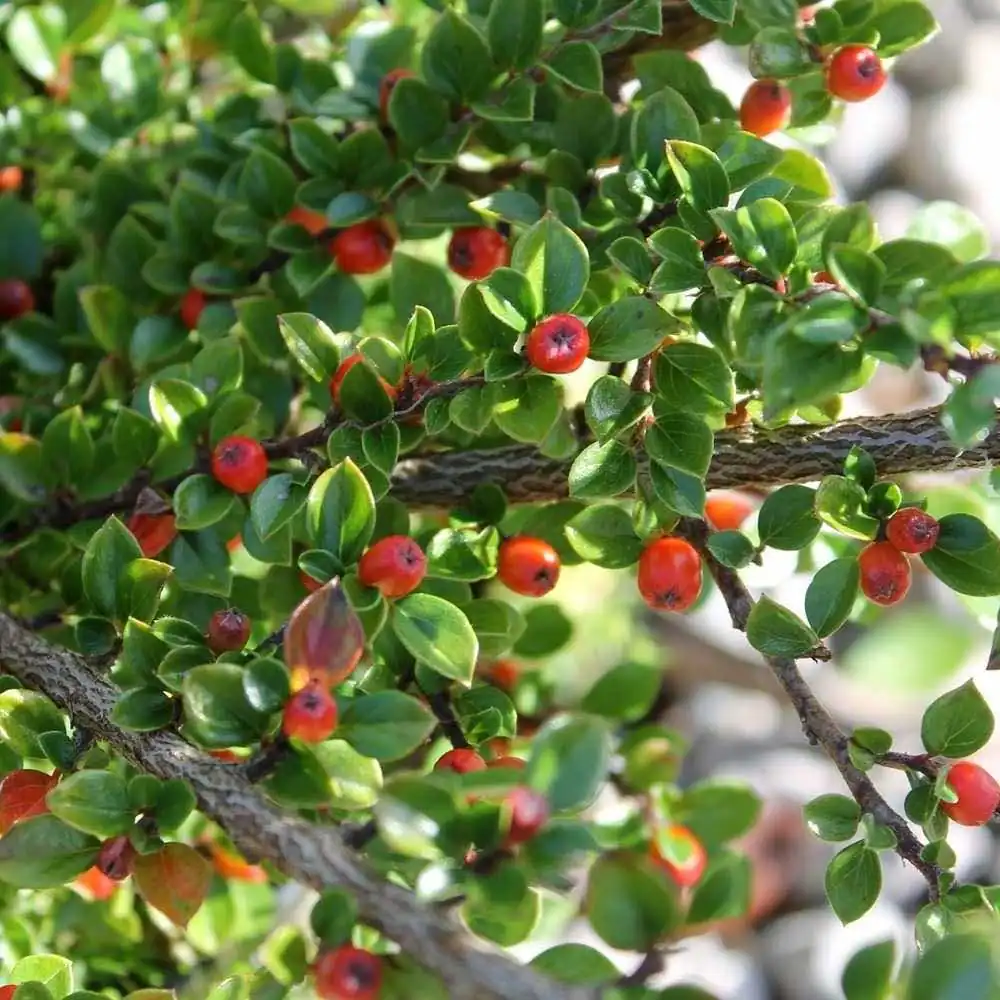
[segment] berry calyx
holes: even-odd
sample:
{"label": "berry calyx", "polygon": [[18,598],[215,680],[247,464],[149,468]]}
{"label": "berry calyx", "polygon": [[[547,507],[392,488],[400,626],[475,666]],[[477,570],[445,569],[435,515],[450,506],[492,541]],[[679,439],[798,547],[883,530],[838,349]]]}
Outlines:
{"label": "berry calyx", "polygon": [[331,227],[327,218],[323,213],[301,206],[295,206],[285,215],[285,222],[299,226],[304,229],[311,235],[316,236]]}
{"label": "berry calyx", "polygon": [[388,107],[392,93],[399,81],[405,78],[414,76],[413,71],[400,67],[389,71],[382,78],[379,85],[379,108],[382,121],[388,121]]}
{"label": "berry calyx", "polygon": [[947,783],[958,797],[956,802],[941,801],[940,806],[943,813],[956,823],[966,826],[981,826],[989,821],[1000,805],[1000,786],[990,773],[978,765],[968,761],[960,761],[951,765],[947,772]]}
{"label": "berry calyx", "polygon": [[879,56],[872,48],[861,45],[846,45],[836,51],[829,61],[826,73],[826,86],[830,94],[847,102],[861,102],[875,95],[885,84],[887,76]]}
{"label": "berry calyx", "polygon": [[103,843],[99,853],[96,865],[100,872],[113,881],[122,881],[131,875],[136,851],[127,836],[120,836],[109,839]]}
{"label": "berry calyx", "polygon": [[530,331],[525,342],[525,353],[531,365],[540,370],[552,374],[568,374],[580,368],[590,351],[590,338],[585,324],[578,318],[570,314],[556,314],[541,321]]}
{"label": "berry calyx", "polygon": [[904,599],[909,589],[911,581],[911,571],[907,557],[889,542],[874,542],[864,548],[859,556],[860,582],[861,589],[865,596],[874,603],[884,606],[891,606]]}
{"label": "berry calyx", "polygon": [[206,295],[198,289],[191,288],[185,294],[181,300],[179,312],[182,323],[189,330],[194,330],[198,325],[202,313],[206,304]]}
{"label": "berry calyx", "polygon": [[340,270],[347,274],[373,274],[383,269],[391,258],[395,241],[386,226],[378,220],[368,220],[348,227],[337,234],[329,244],[329,248]]}
{"label": "berry calyx", "polygon": [[212,454],[211,469],[214,478],[229,489],[238,494],[250,494],[267,478],[268,460],[261,443],[252,438],[238,435],[233,435],[222,439],[215,447]]}
{"label": "berry calyx", "polygon": [[455,230],[450,240],[447,252],[447,258],[449,266],[453,272],[469,280],[479,280],[487,277],[497,268],[507,265],[509,258],[509,246],[506,239],[496,230],[488,227],[468,227]]}
{"label": "berry calyx", "polygon": [[712,527],[719,531],[739,529],[753,511],[755,506],[751,500],[742,494],[732,491],[718,490],[708,494],[705,504],[705,517]]}
{"label": "berry calyx", "polygon": [[504,846],[511,847],[522,844],[532,839],[547,823],[550,813],[549,803],[543,794],[527,786],[518,786],[510,791],[505,800],[503,810],[507,823],[507,832]]}
{"label": "berry calyx", "polygon": [[911,554],[921,554],[930,550],[935,546],[940,530],[939,521],[924,511],[915,507],[905,507],[896,511],[886,524],[886,539],[901,552]]}
{"label": "berry calyx", "polygon": [[683,539],[671,537],[655,539],[642,552],[639,559],[637,580],[639,592],[647,605],[655,610],[682,612],[691,606],[699,596],[702,585],[702,565],[700,557],[692,545]]}
{"label": "berry calyx", "polygon": [[35,305],[33,293],[27,283],[19,279],[5,279],[0,281],[0,321],[8,321],[13,320],[33,310]]}
{"label": "berry calyx", "polygon": [[0,169],[0,192],[5,193],[13,193],[20,190],[23,180],[23,173],[22,168],[16,165],[7,165]]}
{"label": "berry calyx", "polygon": [[650,857],[657,866],[663,870],[683,889],[694,885],[701,879],[707,864],[707,856],[704,846],[688,828],[680,825],[672,825],[664,829],[657,831],[650,845]]}
{"label": "berry calyx", "polygon": [[217,655],[240,650],[245,646],[251,632],[251,622],[248,616],[236,609],[227,609],[214,612],[210,620],[207,631],[207,640],[209,648]]}
{"label": "berry calyx", "polygon": [[382,982],[382,965],[380,957],[347,944],[336,949],[321,953],[315,964],[315,991],[322,1000],[377,1000]]}
{"label": "berry calyx", "polygon": [[551,544],[541,539],[528,536],[514,536],[503,541],[499,546],[497,569],[497,577],[508,589],[523,596],[540,597],[550,592],[558,582],[561,566],[559,555]]}
{"label": "berry calyx", "polygon": [[434,771],[450,771],[461,774],[485,770],[487,766],[486,762],[478,752],[470,748],[455,748],[442,755],[434,765]]}
{"label": "berry calyx", "polygon": [[[340,406],[340,393],[342,384],[348,372],[356,365],[365,361],[364,355],[358,352],[347,357],[339,364],[330,381],[329,388],[331,399],[335,406]],[[379,375],[379,381],[390,400],[395,401],[397,397],[397,389],[391,385]]]}
{"label": "berry calyx", "polygon": [[406,535],[392,535],[381,539],[371,546],[360,559],[358,566],[358,578],[363,586],[377,588],[385,598],[397,598],[405,596],[417,588],[425,577],[427,566],[426,556],[418,544]]}
{"label": "berry calyx", "polygon": [[788,124],[791,115],[792,99],[790,89],[775,79],[756,80],[745,92],[740,107],[740,124],[742,129],[761,137],[782,129]]}
{"label": "berry calyx", "polygon": [[137,541],[144,557],[152,559],[163,552],[177,536],[176,521],[174,514],[151,514],[135,513],[128,519],[127,526]]}
{"label": "berry calyx", "polygon": [[338,712],[336,702],[330,693],[318,684],[313,682],[294,694],[285,707],[282,720],[282,730],[287,737],[295,738],[307,743],[318,743],[328,739],[336,728]]}

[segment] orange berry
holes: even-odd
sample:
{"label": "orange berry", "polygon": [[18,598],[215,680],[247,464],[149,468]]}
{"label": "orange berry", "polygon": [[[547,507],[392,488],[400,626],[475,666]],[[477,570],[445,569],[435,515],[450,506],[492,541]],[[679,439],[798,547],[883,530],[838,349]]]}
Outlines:
{"label": "orange berry", "polygon": [[560,575],[561,563],[557,552],[549,543],[541,539],[527,536],[514,536],[503,541],[499,548],[498,556],[497,577],[508,589],[523,596],[540,597],[548,593],[555,587]]}
{"label": "orange berry", "polygon": [[1000,804],[1000,786],[990,773],[978,765],[968,761],[960,761],[951,765],[947,772],[947,782],[958,797],[956,802],[940,802],[941,809],[952,821],[965,826],[982,826],[990,820]]}
{"label": "orange berry", "polygon": [[740,106],[740,123],[743,130],[762,137],[786,127],[790,119],[792,103],[791,93],[785,85],[775,80],[766,79],[756,81],[746,90]]}
{"label": "orange berry", "polygon": [[470,748],[456,748],[446,752],[435,762],[434,771],[450,771],[461,774],[485,770],[487,766],[486,762],[478,752]]}
{"label": "orange berry", "polygon": [[348,227],[339,232],[329,244],[330,251],[336,260],[337,265],[343,273],[364,275],[373,274],[383,269],[390,261],[395,241],[386,226],[380,220],[368,220]]}
{"label": "orange berry", "polygon": [[719,531],[739,529],[753,511],[755,506],[751,500],[739,492],[719,490],[708,494],[705,505],[705,516],[712,527]]}
{"label": "orange berry", "polygon": [[318,235],[330,227],[329,221],[323,213],[301,206],[294,206],[286,215],[284,220],[288,223],[298,225],[314,236]]}
{"label": "orange berry", "polygon": [[455,230],[448,245],[447,258],[449,266],[456,274],[470,280],[477,280],[485,278],[497,268],[507,265],[509,258],[509,246],[506,239],[496,230],[488,227],[469,227]]}
{"label": "orange berry", "polygon": [[405,596],[420,586],[426,574],[427,559],[419,545],[406,535],[394,535],[380,539],[365,552],[358,563],[358,579],[364,586],[378,588],[385,598],[397,598]]}
{"label": "orange berry", "polygon": [[683,539],[672,537],[655,539],[643,550],[639,560],[637,581],[639,591],[644,601],[653,609],[680,612],[690,607],[699,596],[702,585],[702,565],[700,557],[692,545]]}
{"label": "orange berry", "polygon": [[911,571],[907,557],[889,542],[874,542],[865,547],[859,555],[860,583],[861,590],[870,601],[883,606],[891,606],[904,599],[909,589],[911,581]]}
{"label": "orange berry", "polygon": [[878,54],[869,47],[861,45],[846,45],[837,50],[831,58],[826,70],[826,85],[830,94],[847,102],[861,102],[875,95],[885,84],[887,76]]}
{"label": "orange berry", "polygon": [[580,368],[586,359],[590,349],[590,340],[586,325],[578,318],[570,314],[555,314],[538,323],[529,333],[525,342],[525,353],[530,363],[541,371],[552,374],[568,374]]}
{"label": "orange berry", "polygon": [[921,554],[935,547],[940,530],[939,522],[927,512],[915,507],[905,507],[896,511],[886,524],[886,536],[888,541],[901,552],[911,554]]}
{"label": "orange berry", "polygon": [[267,456],[261,444],[253,438],[237,435],[233,435],[222,439],[213,450],[211,461],[211,471],[216,480],[234,492],[240,494],[250,494],[267,478],[268,462]]}

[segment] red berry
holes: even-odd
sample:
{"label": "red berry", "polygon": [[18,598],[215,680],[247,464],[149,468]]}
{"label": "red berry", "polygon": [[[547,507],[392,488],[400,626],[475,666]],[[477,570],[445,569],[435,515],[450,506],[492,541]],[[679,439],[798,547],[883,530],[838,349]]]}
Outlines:
{"label": "red berry", "polygon": [[151,514],[135,513],[128,519],[127,526],[138,542],[144,557],[153,559],[165,550],[177,536],[175,518],[174,514]]}
{"label": "red berry", "polygon": [[245,762],[245,758],[241,756],[229,749],[221,749],[219,750],[212,750],[208,751],[210,756],[224,763],[231,764],[241,764]]}
{"label": "red berry", "polygon": [[299,577],[300,581],[306,590],[311,593],[319,589],[323,586],[323,583],[310,576],[303,571],[299,570]]}
{"label": "red berry", "polygon": [[404,68],[395,68],[384,75],[379,84],[379,109],[383,121],[388,121],[388,106],[393,91],[399,81],[405,78],[415,76],[411,70]]}
{"label": "red berry", "polygon": [[707,856],[703,845],[688,828],[678,825],[673,825],[657,832],[650,845],[650,855],[655,864],[666,872],[680,887],[685,888],[692,886],[700,880],[707,864]]}
{"label": "red berry", "polygon": [[508,847],[522,844],[533,838],[546,823],[550,814],[550,808],[546,797],[536,790],[523,786],[518,786],[510,791],[505,800],[504,811],[508,823],[505,843]]}
{"label": "red berry", "polygon": [[792,103],[791,93],[785,85],[775,80],[766,79],[756,81],[746,90],[740,106],[740,123],[742,129],[761,137],[782,129],[789,123]]}
{"label": "red berry", "polygon": [[700,557],[692,545],[683,539],[672,537],[655,539],[643,551],[639,559],[637,580],[639,592],[647,605],[656,610],[682,612],[691,606],[699,596],[702,585],[702,565]]}
{"label": "red berry", "polygon": [[739,529],[754,510],[754,503],[742,494],[732,491],[718,490],[708,494],[705,505],[705,516],[712,527],[719,531]]}
{"label": "red berry", "polygon": [[445,753],[438,759],[434,766],[434,771],[450,771],[460,774],[485,770],[487,765],[481,755],[476,751],[470,748],[456,748]]}
{"label": "red berry", "polygon": [[15,319],[26,313],[31,312],[35,306],[34,296],[27,283],[19,279],[5,279],[0,281],[0,321],[7,321]]}
{"label": "red berry", "polygon": [[865,547],[859,555],[860,583],[862,591],[868,599],[877,604],[887,606],[896,604],[906,596],[911,582],[911,571],[907,557],[889,542],[875,542]]}
{"label": "red berry", "polygon": [[8,165],[0,169],[0,192],[7,193],[17,192],[21,187],[23,180],[23,173],[21,167],[14,165]]}
{"label": "red berry", "polygon": [[464,278],[471,280],[484,279],[497,268],[507,265],[509,258],[509,247],[507,241],[497,230],[487,227],[469,227],[455,230],[451,238],[447,253],[448,264],[452,271]]}
{"label": "red berry", "polygon": [[887,77],[880,58],[873,49],[862,45],[846,45],[836,51],[827,66],[826,77],[827,89],[831,95],[848,102],[858,102],[866,100],[876,94],[884,85]]}
{"label": "red berry", "polygon": [[554,547],[544,540],[528,536],[514,536],[503,541],[499,547],[497,573],[498,578],[508,589],[523,596],[540,597],[550,592],[559,580],[561,564],[559,556]]}
{"label": "red berry", "polygon": [[834,276],[827,271],[817,271],[813,277],[813,283],[836,285],[838,284]]}
{"label": "red berry", "polygon": [[336,727],[338,714],[336,702],[330,693],[318,684],[312,683],[293,695],[285,706],[282,722],[282,730],[287,737],[296,738],[308,743],[317,743],[328,739]]}
{"label": "red berry", "polygon": [[886,527],[886,536],[888,541],[902,553],[921,554],[933,548],[937,541],[940,529],[938,521],[930,515],[916,507],[905,507],[898,510],[888,521]]}
{"label": "red berry", "polygon": [[958,797],[956,802],[940,802],[941,809],[952,821],[965,826],[981,826],[990,820],[1000,804],[1000,785],[991,774],[978,765],[967,761],[961,761],[951,765],[947,772],[947,782]]}
{"label": "red berry", "polygon": [[523,759],[509,755],[505,755],[496,758],[489,762],[487,766],[491,769],[502,768],[522,770],[526,767],[526,763]]}
{"label": "red berry", "polygon": [[[340,392],[343,381],[348,372],[356,365],[365,361],[364,356],[360,353],[354,353],[346,358],[341,362],[331,378],[329,385],[329,389],[332,401],[336,406],[340,406]],[[397,389],[391,385],[384,379],[379,377],[382,387],[391,400],[395,401],[397,397]]]}
{"label": "red berry", "polygon": [[378,588],[385,598],[396,598],[406,596],[420,585],[426,573],[427,561],[424,552],[414,540],[404,535],[394,535],[380,539],[365,552],[358,563],[358,579],[364,586]]}
{"label": "red berry", "polygon": [[103,842],[96,864],[99,871],[113,881],[122,881],[132,873],[132,867],[136,852],[127,836],[118,836]]}
{"label": "red berry", "polygon": [[251,621],[245,614],[235,609],[219,610],[213,614],[210,620],[207,632],[208,647],[216,654],[241,650],[245,645],[249,637],[251,629]]}
{"label": "red berry", "polygon": [[198,289],[191,288],[184,295],[180,304],[180,318],[185,327],[190,330],[194,330],[198,325],[201,314],[206,304],[206,295]]}
{"label": "red berry", "polygon": [[267,455],[259,442],[250,437],[234,435],[222,439],[216,446],[212,454],[211,465],[212,473],[216,480],[234,492],[241,494],[250,494],[267,478],[268,462]]}
{"label": "red berry", "polygon": [[368,220],[351,226],[338,233],[329,244],[330,251],[335,258],[339,269],[345,274],[373,274],[383,269],[391,259],[394,243],[392,235],[383,223],[377,220]]}
{"label": "red berry", "polygon": [[285,215],[285,221],[291,224],[298,225],[314,236],[318,235],[330,227],[329,221],[323,213],[301,206],[295,206]]}
{"label": "red berry", "polygon": [[322,1000],[377,1000],[382,982],[382,965],[380,957],[347,944],[336,949],[320,953],[315,965],[315,991]]}
{"label": "red berry", "polygon": [[0,986],[0,1000],[12,1000],[12,999],[17,988],[17,984],[9,984],[7,985]]}
{"label": "red berry", "polygon": [[512,691],[516,684],[521,672],[518,664],[508,659],[501,659],[496,661],[489,667],[488,676],[491,683],[502,690],[508,692]]}
{"label": "red berry", "polygon": [[110,899],[114,894],[118,887],[117,883],[104,874],[97,866],[93,866],[74,879],[74,885],[84,889],[94,900],[103,901]]}
{"label": "red berry", "polygon": [[572,314],[555,314],[538,323],[529,333],[525,342],[526,355],[530,363],[539,370],[553,374],[567,374],[579,369],[588,355],[590,348],[590,338],[585,324]]}

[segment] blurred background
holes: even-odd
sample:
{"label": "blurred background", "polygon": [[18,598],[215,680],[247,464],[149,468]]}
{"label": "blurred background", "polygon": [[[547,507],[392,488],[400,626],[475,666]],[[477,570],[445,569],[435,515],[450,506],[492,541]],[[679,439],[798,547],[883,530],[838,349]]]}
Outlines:
{"label": "blurred background", "polygon": [[[796,719],[744,637],[732,630],[725,604],[713,590],[694,612],[680,619],[641,613],[630,576],[586,566],[568,569],[554,594],[579,632],[566,652],[537,665],[565,694],[585,692],[601,673],[628,656],[665,663],[672,701],[664,720],[692,742],[681,782],[729,776],[750,782],[767,803],[759,824],[744,844],[754,863],[753,911],[750,918],[676,944],[657,985],[698,985],[723,1000],[842,1000],[839,978],[848,959],[867,943],[894,938],[900,953],[913,948],[912,919],[925,900],[923,880],[890,852],[883,853],[885,890],[873,911],[844,929],[824,901],[823,880],[826,863],[843,845],[823,844],[805,830],[800,806],[817,795],[845,790],[831,762],[806,744]],[[897,61],[888,85],[872,100],[845,108],[840,124],[809,132],[810,150],[825,161],[841,202],[867,201],[883,240],[914,235],[947,219],[967,229],[970,211],[982,224],[971,228],[986,255],[1000,245],[1000,192],[990,168],[999,139],[993,125],[1000,102],[1000,4],[993,0],[930,0],[942,30],[932,41]],[[944,588],[914,560],[914,584],[907,601],[887,611],[866,604],[859,618],[832,637],[833,662],[800,665],[817,694],[848,731],[859,724],[891,730],[898,750],[920,753],[920,715],[933,698],[972,676],[995,711],[1000,710],[1000,673],[984,673],[999,600],[964,598]],[[939,376],[882,367],[868,387],[846,399],[843,416],[903,411],[941,403],[949,391]],[[903,486],[912,494],[925,495],[933,515],[968,510],[1000,531],[1000,501],[983,473],[911,477]],[[763,566],[742,571],[755,596],[766,592],[801,615],[805,589],[813,572],[832,552],[801,573],[798,554],[767,550]],[[1000,851],[993,831],[952,826],[949,837],[957,852],[959,880],[1000,883]],[[751,79],[738,51],[715,43],[697,53],[713,81],[737,103]],[[608,950],[567,908],[548,909],[549,928],[518,949],[526,959],[566,936]],[[901,773],[880,769],[872,775],[892,805],[900,811],[909,784]],[[995,773],[1000,772],[1000,732],[975,758]],[[610,789],[596,811],[610,820],[621,807]],[[614,957],[624,972],[633,970],[640,956]]]}

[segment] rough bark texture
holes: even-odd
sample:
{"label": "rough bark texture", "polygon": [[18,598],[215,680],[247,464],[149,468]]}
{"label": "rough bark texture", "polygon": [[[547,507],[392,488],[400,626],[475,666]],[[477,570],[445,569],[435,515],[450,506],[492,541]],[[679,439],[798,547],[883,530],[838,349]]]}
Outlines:
{"label": "rough bark texture", "polygon": [[236,845],[250,860],[268,859],[289,876],[318,890],[338,885],[355,894],[363,918],[377,926],[409,954],[443,979],[455,1000],[597,1000],[597,992],[559,985],[499,954],[485,950],[452,919],[420,905],[412,894],[381,879],[353,855],[335,828],[306,823],[273,807],[252,787],[238,767],[217,762],[171,733],[135,734],[118,729],[109,719],[116,691],[91,670],[80,656],[45,642],[0,611],[0,666],[32,689],[44,693],[71,716],[75,724],[93,732],[139,768],[162,779],[179,778],[190,782],[202,811],[226,830]]}

